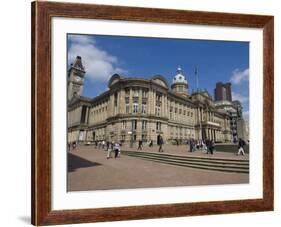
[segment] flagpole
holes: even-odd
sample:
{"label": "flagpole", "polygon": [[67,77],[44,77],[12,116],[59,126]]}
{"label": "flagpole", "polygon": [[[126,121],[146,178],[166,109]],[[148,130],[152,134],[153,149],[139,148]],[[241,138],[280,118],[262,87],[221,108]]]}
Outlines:
{"label": "flagpole", "polygon": [[196,82],[197,88],[197,92],[199,88],[199,82],[198,73],[198,69],[196,65],[195,70]]}
{"label": "flagpole", "polygon": [[[199,127],[200,125],[199,134],[199,139],[203,140],[203,133],[202,129],[201,116],[201,111],[200,109],[202,108],[199,108],[198,116],[199,118]],[[199,92],[199,84],[198,69],[196,65],[195,69],[196,83],[197,88],[197,92]]]}

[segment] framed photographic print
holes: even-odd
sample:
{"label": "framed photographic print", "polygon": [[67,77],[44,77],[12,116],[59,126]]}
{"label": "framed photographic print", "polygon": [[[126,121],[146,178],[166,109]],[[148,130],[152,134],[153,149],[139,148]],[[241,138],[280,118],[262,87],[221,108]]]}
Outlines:
{"label": "framed photographic print", "polygon": [[244,212],[273,211],[274,190],[273,177],[273,94],[274,18],[270,16],[127,7],[102,5],[44,2],[32,2],[32,225],[46,225],[141,219]]}

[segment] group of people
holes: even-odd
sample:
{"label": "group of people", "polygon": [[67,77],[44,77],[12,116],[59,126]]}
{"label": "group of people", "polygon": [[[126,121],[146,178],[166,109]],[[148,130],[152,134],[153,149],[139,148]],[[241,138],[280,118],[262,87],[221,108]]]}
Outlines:
{"label": "group of people", "polygon": [[113,151],[114,157],[115,158],[120,157],[121,155],[121,143],[115,142],[107,142],[106,145],[107,155],[107,159],[111,158],[111,154]]}
{"label": "group of people", "polygon": [[114,155],[114,158],[120,157],[121,155],[121,143],[115,142],[108,142],[106,143],[107,155],[107,159],[111,158],[111,154],[113,151]]}
{"label": "group of people", "polygon": [[113,153],[114,154],[114,158],[120,157],[121,155],[121,149],[122,143],[116,142],[112,141],[114,142],[107,141],[101,140],[103,141],[94,141],[95,148],[101,149],[107,151],[107,159],[111,158],[111,154]]}
{"label": "group of people", "polygon": [[72,151],[70,150],[74,151],[75,150],[77,146],[77,142],[75,141],[71,142],[69,142],[68,145],[68,151]]}
{"label": "group of people", "polygon": [[[158,151],[160,152],[164,152],[163,146],[164,142],[163,137],[159,135],[157,140],[157,144],[159,147]],[[138,146],[137,150],[142,150],[143,148],[143,141],[141,140],[138,141]],[[153,140],[152,140],[148,143],[149,147],[153,147]]]}
{"label": "group of people", "polygon": [[[143,148],[143,141],[141,140],[138,141],[138,146],[137,150],[142,150]],[[153,140],[150,140],[148,144],[149,147],[153,147]]]}
{"label": "group of people", "polygon": [[211,153],[213,156],[214,152],[215,145],[213,140],[208,140],[210,139],[204,140],[198,140],[190,139],[192,140],[188,141],[189,146],[189,150],[190,152],[194,152],[198,150],[201,150],[206,151],[207,154]]}
{"label": "group of people", "polygon": [[[187,143],[190,152],[194,152],[200,150],[212,155],[214,154],[215,144],[213,140],[205,139],[207,140],[200,140],[190,139]],[[107,151],[107,159],[111,158],[111,153],[113,152],[115,158],[120,157],[122,143],[116,142],[111,142],[107,141],[107,142],[103,140],[104,141],[95,141],[94,144],[96,148],[102,149]],[[238,143],[238,150],[237,155],[245,155],[245,151],[244,148],[246,144],[246,143],[243,139],[239,138]],[[159,135],[157,139],[157,144],[159,147],[158,152],[164,152],[163,146],[164,142],[163,137]],[[140,140],[138,142],[138,146],[137,150],[142,150],[143,148],[143,142],[144,141]],[[77,145],[76,142],[74,142],[68,145],[70,150],[70,146],[74,151]],[[149,143],[149,147],[153,147],[153,142],[152,139]]]}
{"label": "group of people", "polygon": [[[197,150],[201,150],[206,151],[207,154],[211,154],[212,155],[214,154],[215,144],[213,140],[208,140],[210,139],[204,140],[196,140],[192,139],[186,143],[190,144],[189,145],[189,150],[190,152],[194,152]],[[244,156],[245,154],[245,152],[244,148],[246,144],[246,143],[243,139],[239,138],[238,143],[238,150],[237,155],[243,154],[242,155]]]}
{"label": "group of people", "polygon": [[106,144],[105,140],[100,140],[102,141],[94,141],[94,144],[95,148],[101,149],[105,149],[105,147],[107,143]]}

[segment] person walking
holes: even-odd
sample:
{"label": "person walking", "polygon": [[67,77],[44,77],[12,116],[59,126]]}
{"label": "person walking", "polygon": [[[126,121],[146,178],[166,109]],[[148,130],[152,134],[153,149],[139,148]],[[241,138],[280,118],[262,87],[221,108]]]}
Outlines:
{"label": "person walking", "polygon": [[117,158],[119,154],[119,156],[120,156],[119,152],[120,154],[120,145],[117,141],[114,146],[115,158]]}
{"label": "person walking", "polygon": [[189,148],[190,146],[189,152],[193,152],[194,146],[193,140],[191,138],[189,142]]}
{"label": "person walking", "polygon": [[237,155],[240,155],[241,152],[244,157],[245,153],[244,151],[245,141],[243,139],[239,138],[238,143],[238,151]]}
{"label": "person walking", "polygon": [[206,140],[207,152],[208,155],[209,153],[213,155],[214,145],[213,140]]}
{"label": "person walking", "polygon": [[106,150],[108,150],[110,145],[110,142],[108,141],[106,141]]}
{"label": "person walking", "polygon": [[213,140],[210,140],[210,148],[209,148],[211,155],[213,155],[214,145],[214,144]]}
{"label": "person walking", "polygon": [[153,147],[153,140],[151,140],[149,144],[149,147]]}
{"label": "person walking", "polygon": [[162,136],[159,136],[159,141],[158,142],[159,148],[158,152],[164,152],[163,147],[162,147],[164,142]]}
{"label": "person walking", "polygon": [[105,141],[103,139],[102,144],[102,149],[105,149]]}
{"label": "person walking", "polygon": [[77,145],[75,140],[72,144],[72,150],[75,150]]}
{"label": "person walking", "polygon": [[137,151],[138,150],[142,150],[142,140],[139,140],[138,147]]}
{"label": "person walking", "polygon": [[108,144],[107,153],[107,159],[111,158],[111,153],[113,149],[113,142]]}
{"label": "person walking", "polygon": [[206,153],[207,153],[207,149],[208,150],[206,145],[206,141],[204,140],[202,140],[202,151]]}

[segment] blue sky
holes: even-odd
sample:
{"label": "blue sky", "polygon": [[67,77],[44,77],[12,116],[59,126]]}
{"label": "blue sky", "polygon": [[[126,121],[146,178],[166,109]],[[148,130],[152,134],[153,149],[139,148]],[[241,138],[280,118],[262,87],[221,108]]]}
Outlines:
{"label": "blue sky", "polygon": [[159,74],[165,77],[170,84],[178,66],[181,66],[189,84],[190,92],[196,88],[195,67],[198,67],[199,83],[199,89],[207,89],[209,93],[213,96],[215,85],[217,81],[232,82],[232,92],[233,98],[241,101],[242,103],[245,115],[248,115],[249,97],[249,42],[217,41],[179,39],[157,38],[130,37],[118,36],[86,35],[78,35],[72,34],[68,36],[68,64],[72,63],[77,55],[81,56],[86,69],[86,75],[83,96],[94,97],[107,89],[107,82],[112,74],[118,73],[127,77],[138,77],[149,78],[155,74]]}

